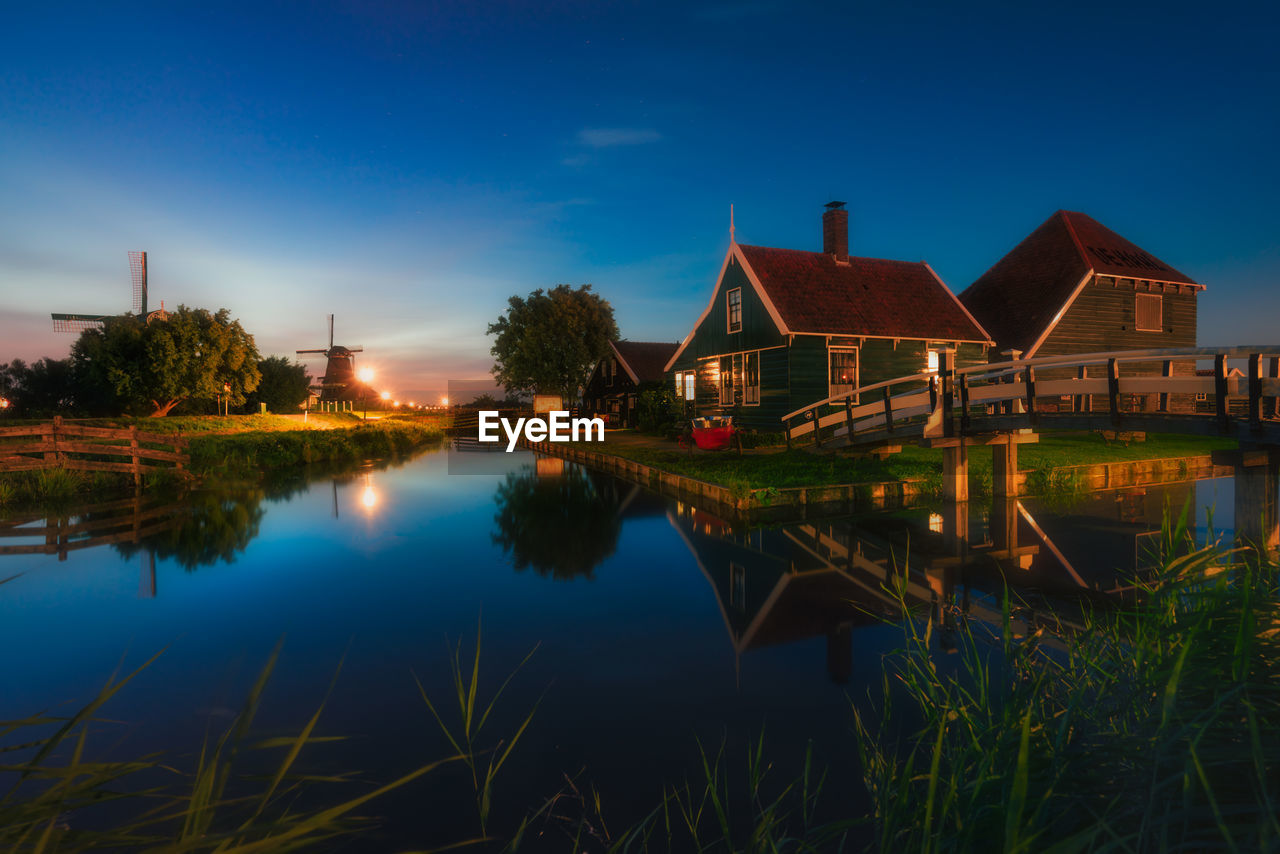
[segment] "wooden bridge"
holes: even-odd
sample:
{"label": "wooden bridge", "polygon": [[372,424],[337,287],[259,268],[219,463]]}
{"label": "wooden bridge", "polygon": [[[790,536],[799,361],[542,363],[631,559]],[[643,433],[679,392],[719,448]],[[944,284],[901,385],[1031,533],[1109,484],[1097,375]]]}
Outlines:
{"label": "wooden bridge", "polygon": [[144,473],[165,469],[184,475],[188,472],[190,459],[187,450],[187,439],[183,436],[140,431],[136,426],[128,428],[103,428],[67,423],[58,415],[51,422],[0,428],[0,472],[58,468],[87,471],[119,472],[133,474],[136,485]]}
{"label": "wooden bridge", "polygon": [[[1235,466],[1237,534],[1274,550],[1280,543],[1276,497],[1280,484],[1280,345],[1250,347],[1159,349],[1050,356],[955,368],[951,350],[940,353],[939,371],[899,377],[818,401],[783,416],[788,444],[810,438],[819,448],[862,447],[867,449],[910,441],[943,449],[944,495],[954,501],[967,501],[968,447],[992,446],[994,491],[997,497],[1016,497],[1017,445],[1035,441],[1044,430],[1104,430],[1188,434],[1238,439],[1240,451],[1215,453],[1215,463]],[[1196,370],[1199,362],[1212,363],[1212,369]]]}

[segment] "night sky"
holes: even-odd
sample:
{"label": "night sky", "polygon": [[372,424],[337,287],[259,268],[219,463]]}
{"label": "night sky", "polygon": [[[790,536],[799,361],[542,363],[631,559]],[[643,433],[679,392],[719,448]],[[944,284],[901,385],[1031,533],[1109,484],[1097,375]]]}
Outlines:
{"label": "night sky", "polygon": [[131,304],[127,249],[149,251],[152,304],[226,307],[253,333],[264,356],[325,345],[327,313],[337,314],[337,343],[363,345],[382,386],[401,394],[443,388],[447,380],[486,376],[490,363],[485,326],[505,309],[507,296],[561,283],[590,283],[613,304],[623,336],[639,340],[679,340],[708,300],[727,245],[731,202],[740,242],[819,250],[823,202],[848,201],[853,254],[929,262],[957,294],[1057,208],[1081,210],[1207,286],[1200,305],[1200,344],[1276,343],[1280,313],[1280,159],[1280,4],[1192,4],[652,3],[113,3],[6,3],[0,21],[0,360],[66,356],[74,336],[52,332],[49,311],[117,313]]}

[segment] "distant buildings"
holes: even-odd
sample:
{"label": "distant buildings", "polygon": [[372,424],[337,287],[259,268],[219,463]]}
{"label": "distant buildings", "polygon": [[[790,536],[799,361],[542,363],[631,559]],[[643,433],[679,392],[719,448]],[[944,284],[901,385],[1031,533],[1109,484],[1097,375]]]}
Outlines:
{"label": "distant buildings", "polygon": [[662,383],[664,367],[677,349],[678,344],[662,342],[636,342],[624,341],[611,342],[609,354],[598,362],[585,387],[583,395],[583,407],[590,415],[603,417],[609,427],[635,427],[639,392],[648,387],[657,387]]}

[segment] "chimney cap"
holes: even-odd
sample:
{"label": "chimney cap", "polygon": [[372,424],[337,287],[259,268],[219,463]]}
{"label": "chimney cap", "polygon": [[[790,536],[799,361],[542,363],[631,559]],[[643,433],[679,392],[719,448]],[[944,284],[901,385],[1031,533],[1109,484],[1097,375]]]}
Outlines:
{"label": "chimney cap", "polygon": [[842,201],[832,201],[825,204],[825,207],[829,210],[835,210],[840,209],[844,207],[846,203]]}

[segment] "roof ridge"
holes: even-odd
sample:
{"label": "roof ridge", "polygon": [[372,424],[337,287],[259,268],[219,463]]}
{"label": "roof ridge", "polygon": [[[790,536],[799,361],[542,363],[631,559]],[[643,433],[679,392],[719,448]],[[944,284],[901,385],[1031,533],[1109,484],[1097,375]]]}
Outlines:
{"label": "roof ridge", "polygon": [[1064,209],[1059,209],[1058,214],[1066,228],[1078,253],[1090,271],[1094,270],[1094,266],[1084,248],[1077,234],[1074,226],[1068,214],[1074,212],[1069,212]]}

